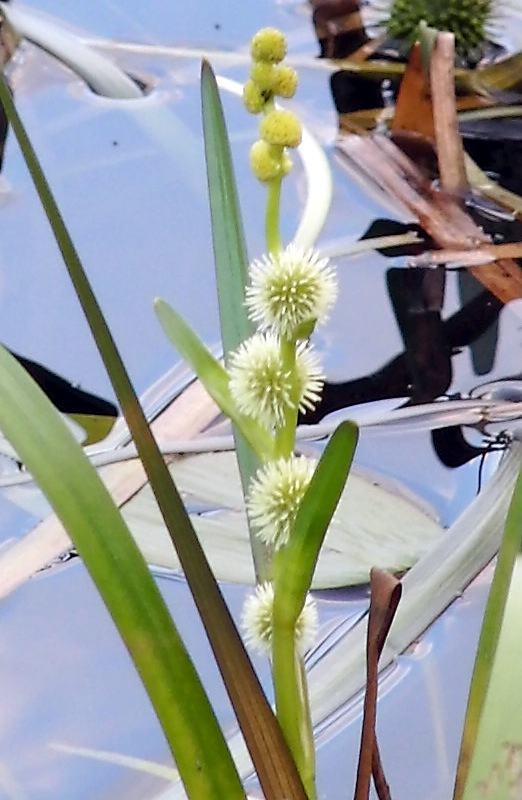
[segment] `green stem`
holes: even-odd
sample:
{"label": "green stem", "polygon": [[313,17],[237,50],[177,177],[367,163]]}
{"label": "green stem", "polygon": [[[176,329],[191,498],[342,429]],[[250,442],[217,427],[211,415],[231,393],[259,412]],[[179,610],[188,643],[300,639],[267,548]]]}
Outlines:
{"label": "green stem", "polygon": [[[277,717],[295,762],[309,800],[316,800],[315,775],[315,755],[306,677],[302,658],[297,651],[295,639],[295,630],[296,620],[289,617],[284,595],[284,585],[275,583],[275,592],[273,616],[272,649],[272,663]],[[277,555],[275,559],[277,565]]]}
{"label": "green stem", "polygon": [[272,179],[268,184],[265,224],[265,230],[267,249],[269,253],[278,253],[282,248],[282,244],[279,225],[280,215],[280,201],[282,177]]}
{"label": "green stem", "polygon": [[284,369],[291,374],[292,387],[291,396],[294,407],[287,408],[284,421],[276,432],[275,439],[274,458],[289,458],[294,449],[295,441],[295,432],[297,424],[298,409],[299,389],[296,372],[296,349],[295,342],[283,339],[281,339],[281,355]]}

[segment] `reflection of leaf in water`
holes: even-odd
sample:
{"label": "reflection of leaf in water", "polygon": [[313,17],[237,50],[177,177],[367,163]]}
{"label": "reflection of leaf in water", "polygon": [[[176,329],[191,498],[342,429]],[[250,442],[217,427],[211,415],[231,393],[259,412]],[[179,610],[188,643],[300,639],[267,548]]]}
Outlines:
{"label": "reflection of leaf in water", "polygon": [[53,404],[59,411],[68,416],[83,429],[84,434],[82,438],[83,445],[89,445],[104,439],[111,430],[118,415],[118,410],[114,403],[75,386],[61,376],[39,363],[11,351],[13,355],[46,394]]}
{"label": "reflection of leaf in water", "polygon": [[[307,424],[316,423],[334,411],[365,402],[410,396],[411,378],[406,352],[402,352],[391,359],[375,372],[349,381],[336,383],[325,382],[322,399],[314,411],[309,412],[306,417]],[[470,344],[494,323],[503,305],[489,292],[483,290],[462,308],[442,323],[444,338],[453,352]]]}
{"label": "reflection of leaf in water", "polygon": [[73,746],[61,743],[50,742],[49,746],[51,749],[68,754],[95,760],[124,767],[146,773],[156,777],[162,778],[170,782],[175,781],[179,779],[179,774],[175,768],[164,765],[157,762],[109,751]]}

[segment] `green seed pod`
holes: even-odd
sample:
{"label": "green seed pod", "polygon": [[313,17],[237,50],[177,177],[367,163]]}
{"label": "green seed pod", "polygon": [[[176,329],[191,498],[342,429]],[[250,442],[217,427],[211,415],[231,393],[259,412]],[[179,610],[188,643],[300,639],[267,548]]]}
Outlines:
{"label": "green seed pod", "polygon": [[286,55],[287,49],[286,39],[282,32],[274,28],[265,28],[258,31],[251,40],[251,56],[254,61],[263,61],[272,63],[276,63],[282,61]]}
{"label": "green seed pod", "polygon": [[250,80],[248,80],[243,87],[243,102],[247,110],[248,111],[253,114],[257,114],[262,111],[266,103],[267,99],[257,84]]}
{"label": "green seed pod", "polygon": [[287,110],[272,110],[261,120],[260,129],[261,138],[270,144],[286,147],[296,147],[301,143],[302,133],[301,123],[295,113]]}
{"label": "green seed pod", "polygon": [[255,176],[262,182],[266,182],[278,177],[281,173],[282,169],[282,161],[281,157],[274,154],[274,149],[265,140],[258,140],[252,146],[250,152],[250,165]]}
{"label": "green seed pod", "polygon": [[296,91],[298,83],[298,76],[296,71],[291,67],[284,65],[278,65],[273,67],[272,86],[272,91],[277,95],[285,98],[289,98],[293,97]]}

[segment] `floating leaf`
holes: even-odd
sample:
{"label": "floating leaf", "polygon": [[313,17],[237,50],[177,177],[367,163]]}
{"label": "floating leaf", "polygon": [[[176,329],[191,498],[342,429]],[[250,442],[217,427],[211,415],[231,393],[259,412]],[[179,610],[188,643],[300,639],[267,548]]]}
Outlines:
{"label": "floating leaf", "polygon": [[[441,525],[406,493],[374,475],[351,472],[319,558],[313,582],[313,588],[330,588],[368,582],[370,568],[376,563],[392,571],[401,571],[410,567],[439,540],[443,532]],[[213,453],[183,457],[171,464],[171,471],[189,508],[194,509],[191,518],[212,568],[219,579],[252,585],[255,580],[249,544],[247,524],[238,471],[233,453]],[[144,488],[122,511],[149,563],[179,570],[179,562],[168,543],[168,537],[156,509],[149,488]]]}

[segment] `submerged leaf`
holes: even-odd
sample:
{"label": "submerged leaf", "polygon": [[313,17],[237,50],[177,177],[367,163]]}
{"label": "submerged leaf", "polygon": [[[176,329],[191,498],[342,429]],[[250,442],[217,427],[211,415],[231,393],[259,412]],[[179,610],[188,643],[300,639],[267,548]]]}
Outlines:
{"label": "submerged leaf", "polygon": [[[352,471],[320,554],[312,588],[331,588],[368,582],[371,567],[377,563],[392,571],[402,571],[410,567],[439,541],[443,533],[441,525],[419,504],[397,486],[388,484],[377,476],[358,473]],[[186,500],[198,536],[213,569],[220,580],[252,585],[255,581],[243,498],[234,453],[210,453],[182,457],[171,465],[172,474]],[[179,562],[169,545],[168,537],[154,504],[149,488],[144,488],[122,511],[149,563],[179,570]]]}

